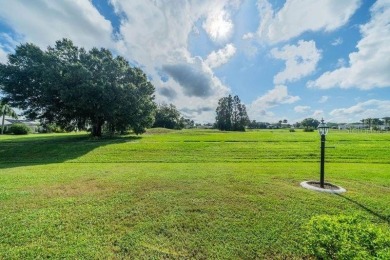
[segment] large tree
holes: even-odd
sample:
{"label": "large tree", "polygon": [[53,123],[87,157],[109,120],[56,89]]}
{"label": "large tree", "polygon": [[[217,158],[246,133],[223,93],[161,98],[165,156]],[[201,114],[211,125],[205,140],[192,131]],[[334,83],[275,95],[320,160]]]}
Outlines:
{"label": "large tree", "polygon": [[318,120],[311,118],[307,118],[305,119],[301,122],[301,126],[305,127],[307,129],[311,128],[316,129],[318,126],[320,122]]}
{"label": "large tree", "polygon": [[23,44],[17,47],[14,54],[9,55],[8,64],[0,64],[0,85],[3,85],[3,90],[5,97],[10,103],[23,109],[26,116],[31,119],[40,119],[46,122],[53,122],[63,127],[73,126],[81,128],[88,124],[92,126],[92,136],[101,136],[103,124],[107,124],[108,128],[113,131],[121,131],[132,128],[136,134],[144,132],[146,127],[152,126],[153,120],[153,114],[155,109],[154,96],[154,88],[145,75],[140,69],[131,67],[123,57],[114,57],[110,51],[104,48],[100,49],[94,48],[89,51],[76,47],[70,40],[64,39],[56,42],[55,46],[43,51],[32,43]]}
{"label": "large tree", "polygon": [[162,104],[157,107],[155,117],[155,121],[153,127],[161,127],[171,129],[181,129],[185,126],[184,125],[182,121],[183,120],[180,113],[177,109],[173,104],[168,105],[166,104]]}
{"label": "large tree", "polygon": [[216,116],[216,126],[219,130],[230,131],[245,131],[245,128],[250,122],[249,118],[247,114],[245,105],[241,103],[240,99],[237,95],[233,97],[230,95],[219,100],[218,106],[216,110],[217,115]]}

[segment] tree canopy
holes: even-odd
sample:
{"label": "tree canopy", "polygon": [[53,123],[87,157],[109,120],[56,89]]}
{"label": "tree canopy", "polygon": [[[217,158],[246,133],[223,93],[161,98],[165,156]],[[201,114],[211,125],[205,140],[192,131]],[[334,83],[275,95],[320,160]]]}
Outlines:
{"label": "tree canopy", "polygon": [[219,130],[230,131],[245,131],[245,126],[247,126],[250,122],[249,118],[247,114],[245,105],[241,103],[240,99],[237,95],[233,97],[230,95],[220,99],[216,111],[217,116],[216,117],[216,126]]}
{"label": "tree canopy", "polygon": [[172,104],[166,105],[168,104],[161,104],[157,106],[153,127],[161,127],[171,129],[175,129],[179,130],[185,128],[190,128],[194,127],[195,124],[193,120],[189,119],[183,117],[177,108]]}
{"label": "tree canopy", "polygon": [[159,104],[156,110],[155,121],[153,125],[153,127],[161,127],[171,129],[181,129],[184,127],[181,123],[181,117],[180,113],[177,109],[173,104],[168,105],[166,104]]}
{"label": "tree canopy", "polygon": [[318,120],[311,118],[306,118],[301,122],[301,126],[305,127],[306,129],[313,128],[311,129],[316,129],[318,126],[320,122]]}
{"label": "tree canopy", "polygon": [[5,99],[13,106],[19,107],[25,111],[24,115],[31,119],[39,119],[49,123],[53,122],[63,127],[74,127],[83,128],[86,124],[91,126],[93,136],[100,136],[102,132],[102,127],[105,123],[111,131],[122,131],[130,128],[137,134],[142,133],[153,123],[155,106],[154,99],[154,87],[149,81],[141,69],[131,67],[127,61],[121,56],[114,57],[110,51],[104,48],[100,49],[94,48],[89,51],[77,47],[70,40],[65,39],[56,42],[55,46],[42,50],[36,45],[29,43],[23,44],[17,47],[14,54],[9,55],[8,64],[0,64],[0,84],[5,95]]}

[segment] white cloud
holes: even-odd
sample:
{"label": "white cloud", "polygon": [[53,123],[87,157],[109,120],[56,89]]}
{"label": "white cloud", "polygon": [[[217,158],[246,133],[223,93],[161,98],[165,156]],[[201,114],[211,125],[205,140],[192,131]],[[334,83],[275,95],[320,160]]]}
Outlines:
{"label": "white cloud", "polygon": [[308,87],[326,89],[332,88],[332,87],[370,89],[377,87],[390,87],[390,43],[390,28],[389,24],[390,10],[390,2],[385,0],[378,0],[373,6],[371,10],[371,19],[368,23],[361,26],[360,30],[363,38],[358,42],[357,47],[358,51],[354,52],[349,55],[349,66],[339,68],[333,71],[326,72],[317,79],[308,83]]}
{"label": "white cloud", "polygon": [[[237,0],[223,0],[212,2],[207,0],[189,1],[143,1],[109,0],[120,20],[119,33],[115,33],[110,21],[106,20],[93,5],[93,1],[75,0],[52,1],[44,0],[27,1],[21,0],[12,0],[4,4],[0,10],[0,19],[21,36],[19,42],[32,42],[43,48],[53,45],[55,41],[65,37],[70,39],[78,46],[89,47],[108,47],[115,53],[124,56],[132,63],[139,65],[151,79],[156,88],[156,101],[161,102],[165,101],[174,103],[179,109],[185,107],[193,111],[199,111],[210,113],[205,117],[196,113],[197,119],[214,120],[210,109],[204,109],[204,103],[217,105],[218,98],[229,93],[229,89],[215,76],[211,68],[223,64],[236,51],[234,46],[228,45],[224,52],[215,51],[207,63],[200,58],[193,57],[188,49],[189,35],[193,35],[203,27],[210,38],[218,44],[223,44],[231,37],[234,28],[231,15],[240,6],[241,2]],[[202,83],[208,83],[202,86],[206,96],[188,84],[184,84],[178,79],[184,74],[176,67],[181,64],[185,65],[185,69],[193,75],[199,75]],[[163,66],[170,66],[172,74],[177,78],[169,77],[166,71],[163,80],[161,75]],[[0,46],[0,59],[4,60],[5,52],[9,52],[4,46]]]}
{"label": "white cloud", "polygon": [[346,65],[346,61],[342,58],[339,58],[337,61],[336,67],[339,68],[344,67]]}
{"label": "white cloud", "polygon": [[315,110],[311,116],[308,117],[315,118],[322,118],[324,115],[324,111],[322,110]]}
{"label": "white cloud", "polygon": [[294,109],[295,112],[298,113],[304,113],[308,111],[311,107],[309,106],[295,106]]}
{"label": "white cloud", "polygon": [[254,38],[254,34],[250,32],[251,33],[247,33],[243,35],[242,39],[245,40],[253,39]]}
{"label": "white cloud", "polygon": [[274,58],[280,59],[285,61],[285,69],[277,74],[274,78],[274,84],[283,84],[288,81],[296,81],[306,76],[315,71],[317,64],[321,57],[321,52],[317,49],[314,41],[306,41],[300,40],[297,45],[286,45],[280,50],[276,48],[272,49],[271,53]]}
{"label": "white cloud", "polygon": [[333,41],[332,41],[331,45],[336,46],[341,45],[343,43],[343,39],[340,37],[338,38],[337,38]]}
{"label": "white cloud", "polygon": [[225,47],[217,51],[213,51],[213,52],[209,54],[205,61],[206,64],[211,68],[215,68],[220,66],[228,62],[231,57],[236,53],[236,49],[233,44],[227,44]]}
{"label": "white cloud", "polygon": [[318,102],[319,103],[324,103],[328,101],[329,97],[330,96],[322,96]]}
{"label": "white cloud", "polygon": [[367,101],[358,103],[350,107],[344,108],[340,108],[332,110],[329,114],[333,117],[332,121],[339,122],[358,122],[362,119],[367,118],[380,118],[384,117],[389,116],[390,106],[390,100],[380,100],[372,99]]}
{"label": "white cloud", "polygon": [[230,38],[233,32],[233,30],[234,26],[229,14],[226,10],[222,9],[219,10],[217,9],[211,11],[207,17],[206,21],[203,23],[203,27],[212,40],[218,43],[225,42]]}
{"label": "white cloud", "polygon": [[5,33],[0,33],[0,40],[1,38],[0,47],[0,62],[5,63],[8,61],[8,54],[12,52],[13,52],[14,48],[18,45],[18,41],[11,37],[9,34]]}
{"label": "white cloud", "polygon": [[96,9],[93,5],[91,1],[73,1],[69,0],[61,1],[46,1],[40,0],[32,1],[15,0],[7,1],[0,9],[0,16],[2,20],[12,27],[15,31],[19,33],[23,41],[32,42],[44,48],[63,38],[69,38],[77,45],[89,48],[97,45],[110,48],[114,45],[112,38],[113,29],[110,22],[103,17]]}
{"label": "white cloud", "polygon": [[347,23],[349,19],[355,12],[360,5],[361,0],[323,0],[319,1],[305,0],[287,0],[283,7],[277,12],[274,11],[270,3],[266,0],[258,0],[258,7],[261,19],[260,25],[257,33],[261,40],[275,43],[288,40],[297,36],[307,31],[317,31],[321,30],[330,31],[337,29]]}
{"label": "white cloud", "polygon": [[299,100],[300,100],[300,96],[292,96],[288,94],[288,90],[286,86],[282,85],[274,86],[274,89],[269,90],[265,95],[259,97],[248,106],[248,114],[251,119],[270,120],[268,121],[276,120],[276,118],[272,118],[274,114],[268,110],[273,107],[283,104],[290,104],[294,103]]}
{"label": "white cloud", "polygon": [[0,63],[6,63],[8,59],[7,56],[8,52],[4,51],[1,47],[1,44],[0,47]]}
{"label": "white cloud", "polygon": [[[235,53],[235,47],[229,44],[221,50],[213,52],[207,61],[192,56],[188,49],[188,38],[199,30],[196,24],[204,19],[203,27],[210,38],[220,44],[229,39],[233,27],[229,25],[231,21],[229,12],[237,6],[236,0],[228,0],[211,2],[206,0],[200,0],[195,2],[185,1],[167,1],[163,3],[158,1],[140,1],[112,0],[115,10],[119,14],[125,15],[126,19],[122,20],[120,30],[123,42],[122,55],[142,65],[144,70],[152,77],[152,82],[157,89],[156,102],[172,102],[182,111],[196,111],[192,114],[186,115],[198,121],[214,121],[215,107],[204,108],[204,104],[212,104],[216,107],[219,98],[227,94],[229,90],[214,74],[211,68],[221,65],[226,62]],[[158,71],[163,71],[169,79],[162,82]],[[188,83],[186,79],[193,79]]]}

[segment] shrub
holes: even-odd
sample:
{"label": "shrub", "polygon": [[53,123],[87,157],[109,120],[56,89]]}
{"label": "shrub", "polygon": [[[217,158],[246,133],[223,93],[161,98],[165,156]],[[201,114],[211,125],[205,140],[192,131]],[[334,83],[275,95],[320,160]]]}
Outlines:
{"label": "shrub", "polygon": [[379,259],[390,259],[390,234],[385,234],[380,228],[357,216],[319,216],[313,217],[305,227],[306,238],[305,245],[305,249],[306,253],[319,259],[370,259],[374,258]]}
{"label": "shrub", "polygon": [[289,132],[295,132],[295,129],[291,128],[290,127]]}
{"label": "shrub", "polygon": [[314,132],[314,128],[310,127],[308,128],[304,128],[304,130],[302,131],[307,132]]}
{"label": "shrub", "polygon": [[41,133],[61,133],[65,132],[62,128],[55,124],[45,123],[47,124],[43,124],[41,129],[40,130]]}
{"label": "shrub", "polygon": [[30,132],[30,128],[26,125],[21,123],[14,123],[16,124],[12,124],[9,128],[9,132],[14,134],[17,135],[24,135],[29,133]]}

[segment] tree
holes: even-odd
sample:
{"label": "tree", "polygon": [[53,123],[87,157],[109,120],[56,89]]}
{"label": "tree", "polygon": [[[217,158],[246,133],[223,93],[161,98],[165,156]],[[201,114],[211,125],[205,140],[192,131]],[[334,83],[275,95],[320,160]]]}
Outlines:
{"label": "tree", "polygon": [[383,117],[382,120],[383,118],[386,129],[388,129],[390,126],[389,127],[390,117]]}
{"label": "tree", "polygon": [[373,118],[372,121],[373,129],[375,130],[379,130],[379,126],[382,125],[384,125],[384,121],[380,120],[382,119],[377,118]]}
{"label": "tree", "polygon": [[195,124],[194,120],[193,120],[186,118],[182,117],[181,116],[180,121],[184,128],[194,128],[195,126]]}
{"label": "tree", "polygon": [[216,118],[216,126],[219,130],[228,131],[245,131],[245,127],[251,123],[247,114],[245,105],[241,103],[240,99],[237,95],[233,97],[230,94],[228,97],[224,97],[219,100],[217,109],[216,110],[217,115]]}
{"label": "tree", "polygon": [[362,123],[362,129],[366,128],[365,127],[365,119],[363,119],[359,121],[363,122]]}
{"label": "tree", "polygon": [[173,104],[168,105],[166,104],[160,104],[162,105],[158,105],[155,116],[155,120],[153,126],[154,127],[161,127],[171,129],[182,129],[184,126],[183,117],[181,117],[180,113],[177,109]]}
{"label": "tree", "polygon": [[368,118],[367,117],[366,122],[368,125],[370,130],[372,130],[372,118]]}
{"label": "tree", "polygon": [[265,122],[256,122],[256,120],[253,120],[248,124],[248,128],[253,129],[266,129],[269,125],[269,123]]}
{"label": "tree", "polygon": [[0,109],[2,116],[1,134],[4,134],[4,128],[5,120],[5,116],[9,116],[13,118],[18,118],[17,114],[16,113],[6,102],[2,101],[0,103]]}
{"label": "tree", "polygon": [[112,131],[122,131],[126,129],[132,129],[136,134],[143,133],[146,127],[152,126],[153,120],[153,114],[155,109],[154,96],[154,87],[147,79],[146,75],[140,69],[131,67],[123,57],[114,57],[110,51],[104,48],[100,49],[94,48],[87,52],[82,48],[75,47],[70,40],[63,39],[45,51],[31,43],[23,44],[17,47],[14,54],[9,55],[8,64],[0,64],[0,85],[3,85],[3,90],[11,105],[17,106],[24,110],[24,115],[31,119],[40,119],[49,123],[53,122],[64,128],[74,127],[83,128],[87,124],[92,126],[92,136],[101,136],[103,123]]}
{"label": "tree", "polygon": [[318,124],[319,126],[319,121],[315,119],[311,118],[307,118],[305,119],[301,122],[301,126],[305,127],[306,129],[313,128],[317,128]]}

